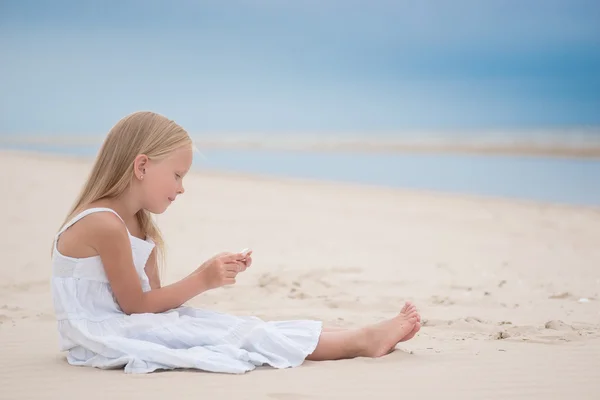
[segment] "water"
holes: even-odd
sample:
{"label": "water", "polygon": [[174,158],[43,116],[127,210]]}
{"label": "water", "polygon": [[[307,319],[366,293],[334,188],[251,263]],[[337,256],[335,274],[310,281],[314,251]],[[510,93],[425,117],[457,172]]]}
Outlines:
{"label": "water", "polygon": [[[412,189],[523,199],[566,204],[600,206],[600,160],[513,156],[492,156],[437,154],[383,154],[302,152],[297,151],[243,150],[202,150],[202,156],[195,156],[194,168],[258,174],[279,177],[290,177],[358,183]],[[20,149],[94,157],[99,147],[93,145],[74,147],[63,145],[29,144],[10,147]]]}
{"label": "water", "polygon": [[373,154],[321,153],[248,150],[212,150],[203,152],[206,158],[196,163],[205,168],[279,176],[321,179],[397,187],[402,188],[506,197],[582,205],[600,205],[600,160],[525,157],[434,154]]}

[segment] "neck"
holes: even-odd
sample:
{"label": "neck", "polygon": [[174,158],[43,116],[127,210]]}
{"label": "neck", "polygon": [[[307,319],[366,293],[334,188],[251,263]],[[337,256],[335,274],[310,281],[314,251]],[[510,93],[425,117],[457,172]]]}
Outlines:
{"label": "neck", "polygon": [[134,234],[138,232],[140,227],[138,225],[136,215],[142,208],[134,195],[128,190],[120,196],[112,199],[107,199],[102,202],[105,206],[112,209],[119,214],[124,221],[131,233]]}

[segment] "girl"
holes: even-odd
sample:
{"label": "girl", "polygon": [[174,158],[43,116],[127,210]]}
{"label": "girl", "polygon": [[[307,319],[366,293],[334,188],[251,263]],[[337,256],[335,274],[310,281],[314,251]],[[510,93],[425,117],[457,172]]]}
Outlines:
{"label": "girl", "polygon": [[264,364],[279,368],[300,366],[304,360],[331,360],[358,357],[379,357],[393,351],[396,343],[410,339],[420,330],[420,317],[413,305],[407,302],[397,316],[374,325],[349,330],[323,329],[321,321],[306,320],[266,322],[251,316],[243,317],[184,306],[185,302],[203,292],[235,283],[237,275],[252,265],[251,253],[221,253],[206,261],[185,278],[173,284],[162,286],[157,268],[163,246],[162,236],[150,215],[163,213],[178,196],[184,193],[183,180],[192,165],[193,144],[185,130],[171,120],[152,112],[138,112],[125,117],[112,128],[102,146],[88,178],[72,209],[55,238],[52,255],[53,264],[52,287],[61,351],[68,351],[67,359],[70,364],[104,368],[123,368],[128,373],[146,373],[161,369],[190,368],[222,373],[244,373]]}

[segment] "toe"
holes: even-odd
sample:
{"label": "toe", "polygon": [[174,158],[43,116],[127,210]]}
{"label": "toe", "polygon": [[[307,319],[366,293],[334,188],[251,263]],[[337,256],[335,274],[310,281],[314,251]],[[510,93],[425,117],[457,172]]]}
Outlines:
{"label": "toe", "polygon": [[421,327],[420,323],[418,321],[414,324],[413,328],[410,333],[403,338],[402,337],[401,342],[404,342],[412,339],[419,331]]}
{"label": "toe", "polygon": [[413,332],[415,332],[415,333],[419,331],[421,327],[421,325],[419,321],[418,320],[415,324],[414,329],[413,327]]}
{"label": "toe", "polygon": [[407,304],[402,310],[401,313],[404,314],[409,314],[415,311],[416,309],[416,307],[415,306],[411,304]]}

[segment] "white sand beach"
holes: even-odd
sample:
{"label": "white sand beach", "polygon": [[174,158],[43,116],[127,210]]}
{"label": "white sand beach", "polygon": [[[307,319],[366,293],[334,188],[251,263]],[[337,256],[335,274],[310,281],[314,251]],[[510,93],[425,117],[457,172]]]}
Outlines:
{"label": "white sand beach", "polygon": [[252,247],[254,262],[234,286],[207,292],[190,301],[191,305],[242,315],[255,315],[265,319],[315,318],[331,326],[353,327],[394,315],[407,299],[416,303],[425,322],[422,331],[412,340],[397,346],[397,351],[383,358],[306,363],[298,368],[282,370],[260,368],[242,376],[179,370],[141,375],[70,366],[59,351],[49,283],[51,242],[86,176],[92,160],[2,151],[0,161],[4,194],[1,198],[0,333],[0,399],[97,399],[101,398],[182,399],[402,399],[406,398],[515,399],[597,399],[600,388],[600,209],[552,205],[532,202],[450,195],[335,183],[261,178],[236,174],[191,172],[185,180],[186,192],[158,219],[168,244],[164,285],[186,275],[215,253]]}

